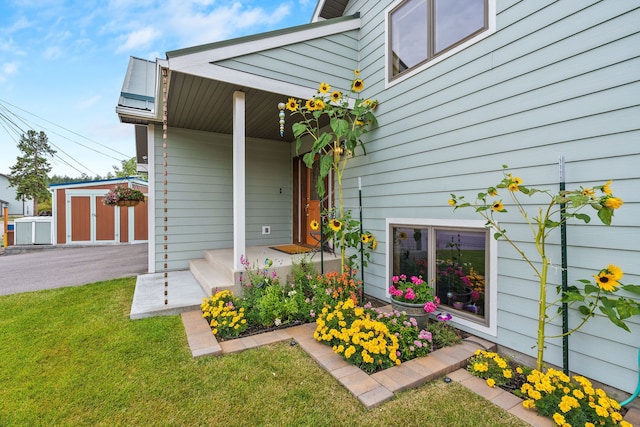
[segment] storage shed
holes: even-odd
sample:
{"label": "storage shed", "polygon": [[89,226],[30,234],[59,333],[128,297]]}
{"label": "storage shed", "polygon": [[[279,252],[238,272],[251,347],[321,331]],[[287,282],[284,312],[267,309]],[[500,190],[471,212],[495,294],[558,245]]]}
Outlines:
{"label": "storage shed", "polygon": [[52,196],[52,209],[54,229],[54,243],[62,244],[132,243],[145,242],[148,238],[148,226],[147,203],[140,203],[136,206],[126,207],[116,207],[104,205],[102,201],[107,192],[117,186],[127,186],[142,191],[146,196],[148,191],[148,185],[146,181],[131,177],[94,181],[80,182],[49,185]]}

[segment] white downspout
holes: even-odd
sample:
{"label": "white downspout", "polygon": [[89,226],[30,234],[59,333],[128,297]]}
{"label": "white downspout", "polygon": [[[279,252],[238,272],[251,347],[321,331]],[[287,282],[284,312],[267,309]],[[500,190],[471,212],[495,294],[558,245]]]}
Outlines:
{"label": "white downspout", "polygon": [[245,172],[246,168],[245,159],[246,144],[245,137],[245,93],[240,91],[235,91],[233,95],[233,206],[233,253],[234,257],[233,264],[234,271],[242,271],[243,267],[240,261],[240,255],[246,255],[246,243],[245,230],[246,226],[245,179]]}

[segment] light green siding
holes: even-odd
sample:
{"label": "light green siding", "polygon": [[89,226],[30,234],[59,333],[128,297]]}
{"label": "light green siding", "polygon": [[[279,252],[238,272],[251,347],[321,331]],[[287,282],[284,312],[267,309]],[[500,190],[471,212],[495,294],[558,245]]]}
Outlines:
{"label": "light green siding", "polygon": [[[168,176],[168,269],[188,269],[188,260],[202,257],[205,250],[232,247],[233,236],[232,183],[232,141],[230,136],[172,128],[168,129],[168,154],[167,158]],[[246,147],[247,194],[246,211],[246,245],[267,245],[291,242],[291,162],[289,145],[281,142],[248,139]],[[155,198],[156,202],[155,211],[156,271],[163,271],[164,243],[163,162],[162,135],[161,130],[155,133]],[[262,225],[269,225],[272,232],[268,235],[262,235]]]}
{"label": "light green siding", "polygon": [[216,62],[216,64],[238,70],[308,87],[315,88],[321,82],[327,82],[346,91],[354,76],[352,71],[358,68],[358,33],[356,30],[285,46],[281,48],[266,50],[258,53],[240,56],[227,60]]}
{"label": "light green siding", "polygon": [[[626,201],[616,213],[611,227],[600,225],[592,209],[588,212],[594,219],[590,225],[570,224],[568,232],[569,279],[572,284],[579,278],[588,278],[611,262],[619,265],[625,272],[624,283],[640,283],[640,227],[637,219],[640,214],[640,175],[636,169],[640,161],[640,27],[640,9],[635,2],[597,1],[570,2],[497,0],[497,31],[487,38],[397,84],[386,85],[384,11],[392,2],[351,1],[344,14],[360,12],[362,21],[360,36],[360,67],[366,86],[363,96],[378,99],[378,128],[367,135],[367,155],[353,158],[344,180],[346,205],[357,206],[357,176],[362,178],[364,228],[373,231],[380,242],[365,273],[367,291],[384,299],[386,287],[385,218],[480,219],[470,210],[453,211],[447,204],[450,192],[471,197],[501,180],[501,164],[507,164],[530,186],[558,190],[558,156],[565,156],[567,188],[602,184],[612,178],[615,194]],[[570,338],[570,365],[573,370],[623,390],[634,391],[637,379],[636,348],[640,340],[640,323],[636,317],[629,322],[633,333],[627,333],[599,315],[584,330]],[[525,354],[534,355],[537,308],[537,284],[530,270],[511,248],[500,242],[498,269],[498,337],[486,337]],[[502,224],[518,242],[531,250],[529,231],[515,212],[507,213]],[[551,237],[549,250],[554,266],[550,279],[554,285],[560,282],[559,234]],[[561,365],[561,340],[550,340],[546,356],[549,363]],[[572,312],[571,325],[576,325],[580,319]],[[551,327],[549,333],[557,333],[557,327]]]}

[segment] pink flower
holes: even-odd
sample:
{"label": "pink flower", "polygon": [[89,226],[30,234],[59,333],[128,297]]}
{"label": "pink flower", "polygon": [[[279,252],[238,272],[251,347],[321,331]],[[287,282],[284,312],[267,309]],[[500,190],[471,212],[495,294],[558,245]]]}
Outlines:
{"label": "pink flower", "polygon": [[471,293],[471,296],[470,296],[473,301],[478,301],[478,300],[480,296],[479,292],[477,290],[473,290]]}
{"label": "pink flower", "polygon": [[405,279],[406,281],[407,276],[404,274],[402,274],[398,277],[400,277],[400,279],[404,281]]}
{"label": "pink flower", "polygon": [[420,278],[416,276],[412,276],[410,280],[411,280],[412,283],[416,285],[419,285],[425,282]]}
{"label": "pink flower", "polygon": [[419,348],[422,348],[423,345],[421,341],[417,340],[415,340],[414,343],[415,346]]}
{"label": "pink flower", "polygon": [[393,276],[392,279],[392,281],[394,284],[399,282],[399,280],[400,280],[398,276]]}
{"label": "pink flower", "polygon": [[437,305],[433,302],[428,302],[424,305],[424,309],[427,313],[431,313],[433,312],[437,309]]}
{"label": "pink flower", "polygon": [[411,288],[409,288],[406,290],[405,297],[407,300],[414,300],[416,297],[414,290]]}

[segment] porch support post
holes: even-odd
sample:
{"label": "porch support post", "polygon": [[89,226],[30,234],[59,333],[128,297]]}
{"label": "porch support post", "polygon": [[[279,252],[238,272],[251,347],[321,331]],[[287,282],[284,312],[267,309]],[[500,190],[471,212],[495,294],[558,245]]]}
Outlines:
{"label": "porch support post", "polygon": [[240,91],[235,91],[233,95],[233,253],[234,257],[233,262],[234,270],[239,271],[243,269],[240,259],[241,254],[246,256],[245,244],[246,246],[245,238],[246,209],[245,196],[245,173],[246,169],[245,158],[245,132],[245,93]]}

